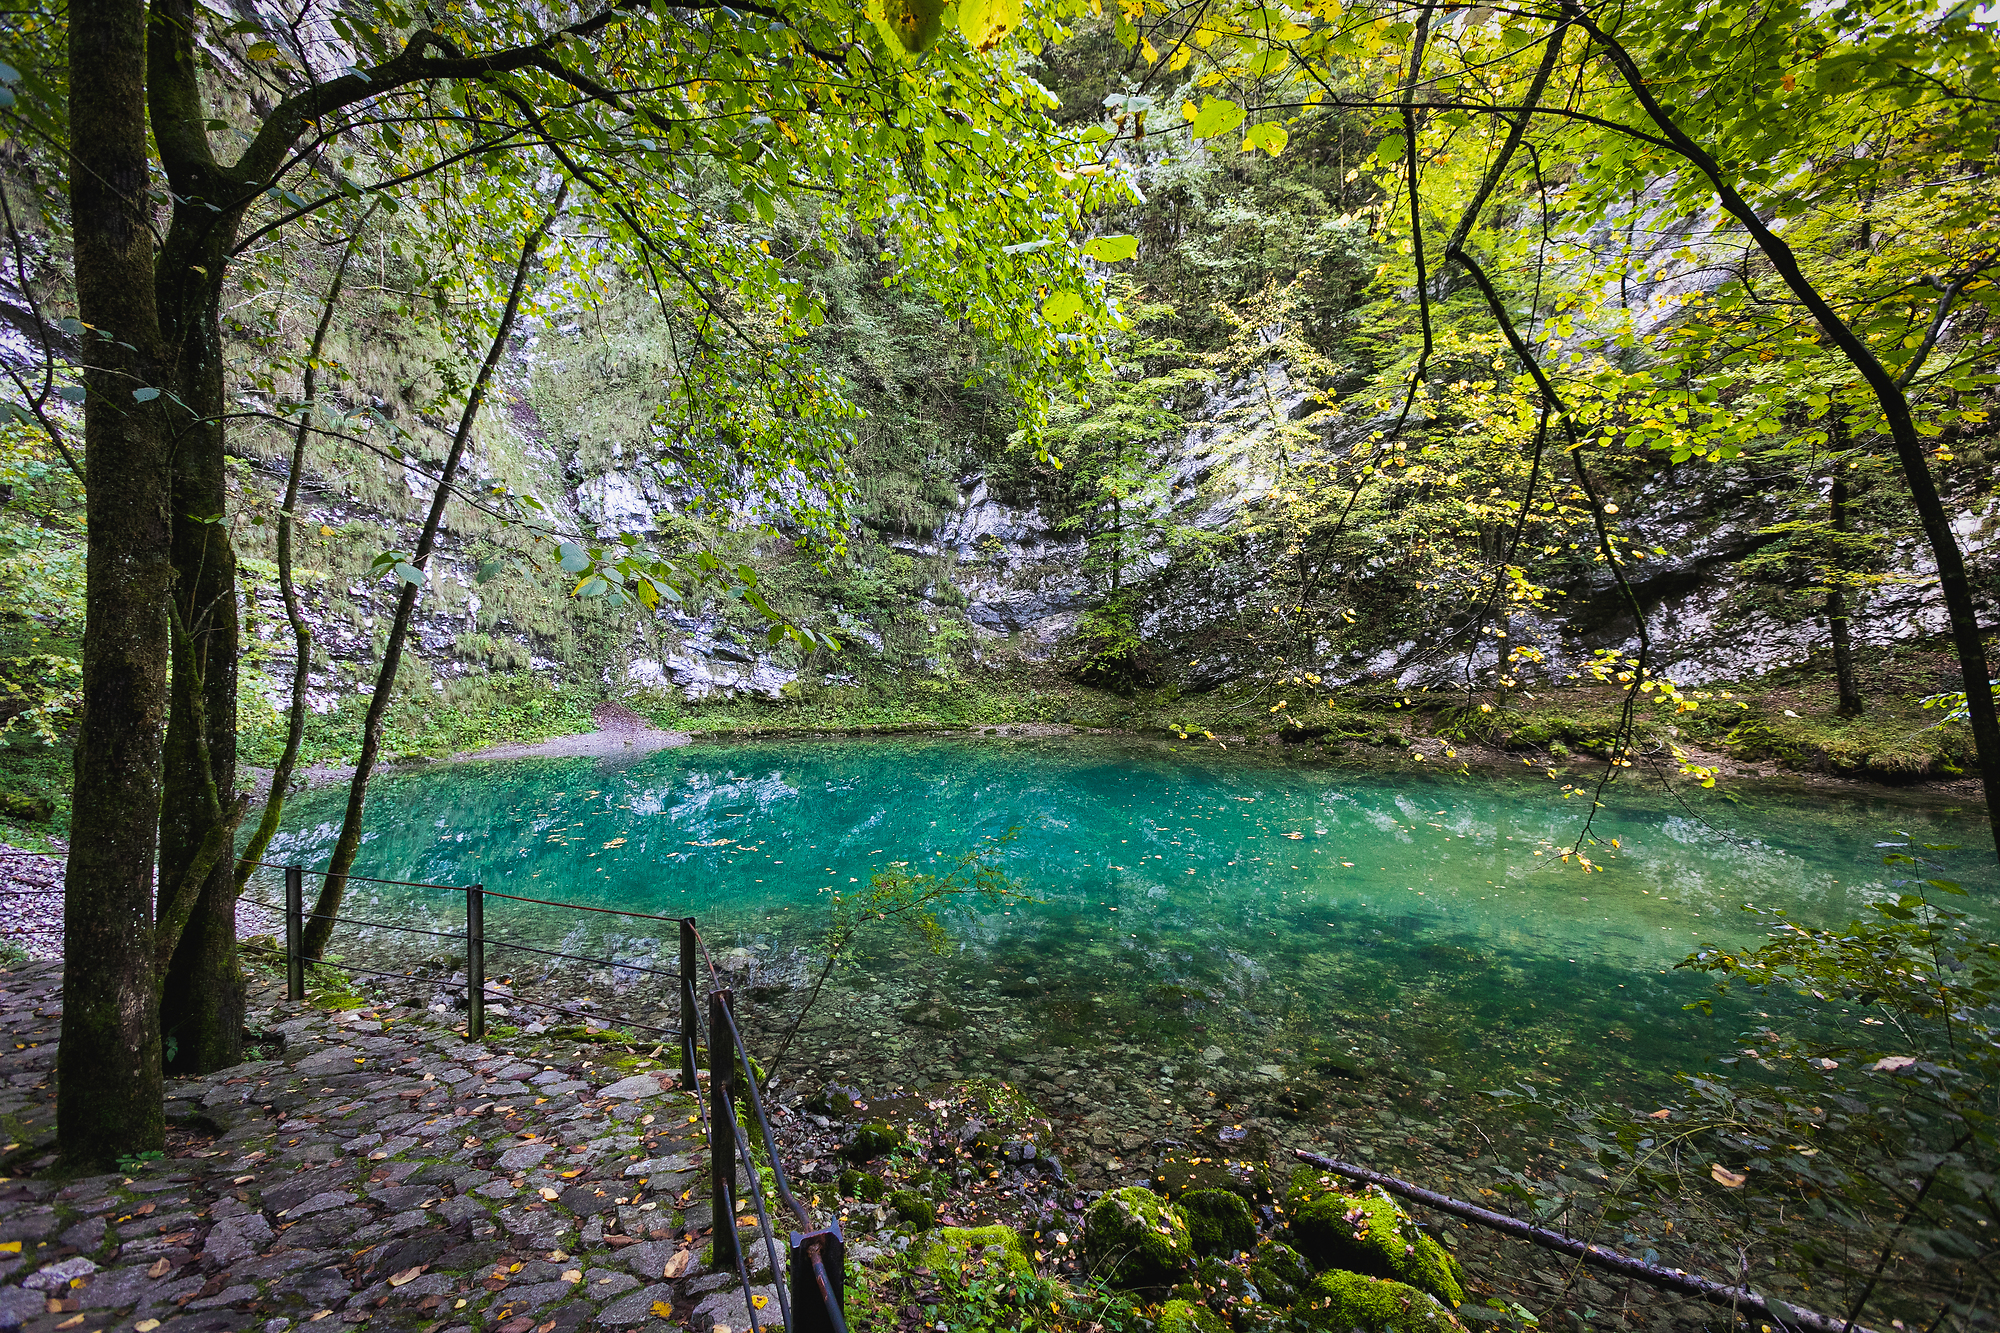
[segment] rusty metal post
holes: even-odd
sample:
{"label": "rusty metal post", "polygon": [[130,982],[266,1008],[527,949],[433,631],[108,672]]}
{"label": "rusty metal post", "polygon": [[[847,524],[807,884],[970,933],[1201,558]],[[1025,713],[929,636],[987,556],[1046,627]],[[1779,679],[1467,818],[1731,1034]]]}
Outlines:
{"label": "rusty metal post", "polygon": [[737,1264],[739,1255],[733,1199],[736,1169],[733,1073],[735,1058],[726,1011],[732,992],[724,989],[709,992],[708,1047],[711,1079],[709,1092],[713,1268],[726,1272]]}
{"label": "rusty metal post", "polygon": [[481,1040],[485,1034],[484,991],[485,979],[483,949],[483,885],[475,884],[467,888],[466,972],[468,988],[468,1040]]}
{"label": "rusty metal post", "polygon": [[305,997],[303,943],[303,869],[296,865],[285,867],[285,909],[287,988],[287,1000],[302,1001]]}
{"label": "rusty metal post", "polygon": [[847,1333],[844,1317],[844,1281],[845,1259],[844,1239],[836,1222],[829,1222],[826,1230],[809,1233],[791,1232],[788,1265],[790,1306],[794,1323],[789,1333]]}
{"label": "rusty metal post", "polygon": [[692,1091],[696,1088],[698,1071],[696,1044],[697,1023],[695,982],[698,945],[694,918],[683,918],[680,923],[680,987],[679,1008],[681,1033],[682,1083],[684,1089]]}

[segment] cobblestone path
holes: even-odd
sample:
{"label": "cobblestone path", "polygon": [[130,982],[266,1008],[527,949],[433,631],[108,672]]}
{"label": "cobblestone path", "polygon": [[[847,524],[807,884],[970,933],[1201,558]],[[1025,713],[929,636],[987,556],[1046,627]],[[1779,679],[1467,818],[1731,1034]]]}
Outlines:
{"label": "cobblestone path", "polygon": [[[597,1333],[673,1325],[738,1333],[753,1322],[736,1277],[704,1269],[710,1225],[705,1136],[695,1101],[665,1064],[571,1041],[516,1039],[470,1044],[438,1014],[390,1006],[331,1014],[277,999],[268,985],[253,993],[249,1030],[271,1034],[261,1058],[207,1077],[168,1081],[169,1152],[114,1175],[37,1179],[54,1146],[53,1070],[60,1015],[60,965],[30,962],[0,974],[0,1329],[40,1333],[210,1333],[356,1325],[434,1333]],[[756,1323],[778,1325],[775,1288],[752,1287]],[[752,1282],[771,1282],[768,1257],[761,1255]]]}

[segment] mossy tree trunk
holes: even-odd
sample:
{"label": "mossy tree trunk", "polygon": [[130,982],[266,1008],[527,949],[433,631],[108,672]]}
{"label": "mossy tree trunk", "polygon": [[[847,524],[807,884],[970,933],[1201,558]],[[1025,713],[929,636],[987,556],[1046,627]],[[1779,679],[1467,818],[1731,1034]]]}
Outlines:
{"label": "mossy tree trunk", "polygon": [[242,1059],[243,985],[236,946],[233,857],[204,857],[203,849],[229,817],[236,780],[236,710],[239,643],[236,558],[225,519],[228,505],[224,418],[224,366],[219,319],[223,285],[247,192],[217,165],[209,146],[194,58],[195,16],[191,0],[156,0],[149,11],[148,94],[160,157],[177,200],[154,277],[163,335],[171,346],[180,411],[172,457],[172,556],[177,575],[174,596],[180,631],[175,640],[160,821],[160,884],[175,889],[206,859],[197,899],[162,979],[162,1025],[170,1070],[191,1075],[226,1067]]}

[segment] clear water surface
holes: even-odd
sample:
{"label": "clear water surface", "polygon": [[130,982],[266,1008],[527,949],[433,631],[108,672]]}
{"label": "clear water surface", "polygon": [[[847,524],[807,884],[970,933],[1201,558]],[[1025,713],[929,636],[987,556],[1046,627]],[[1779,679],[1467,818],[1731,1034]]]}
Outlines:
{"label": "clear water surface", "polygon": [[[1820,797],[1745,787],[1678,797],[1618,787],[1594,823],[1601,874],[1559,861],[1582,827],[1587,803],[1539,776],[1391,772],[1261,754],[1175,748],[1145,740],[1063,739],[873,739],[701,744],[625,759],[549,759],[438,766],[378,781],[358,872],[696,918],[768,1029],[791,1016],[815,967],[828,887],[853,888],[890,861],[925,864],[1016,828],[1003,864],[1038,901],[952,919],[953,951],[941,958],[880,933],[835,978],[805,1031],[802,1069],[913,1085],[976,1074],[1009,1076],[1046,1101],[1125,1099],[1154,1116],[1229,1077],[1274,1085],[1387,1070],[1465,1092],[1528,1077],[1582,1093],[1630,1096],[1730,1045],[1730,1015],[1704,1020],[1683,1009],[1710,984],[1672,966],[1702,942],[1748,943],[1744,902],[1786,908],[1806,923],[1841,924],[1897,891],[1875,845],[1907,830],[1921,841],[1966,844],[1951,860],[1974,912],[1992,921],[1997,878],[1981,812],[1912,799]],[[496,901],[488,906],[489,934],[627,964],[573,977],[563,993],[630,1008],[674,955],[674,941],[649,925]],[[325,790],[295,801],[269,859],[324,865],[345,793]],[[461,900],[433,890],[357,886],[349,911],[378,920],[456,928]],[[392,953],[416,938],[379,930],[349,944]],[[510,965],[524,978],[554,964],[520,953]]]}

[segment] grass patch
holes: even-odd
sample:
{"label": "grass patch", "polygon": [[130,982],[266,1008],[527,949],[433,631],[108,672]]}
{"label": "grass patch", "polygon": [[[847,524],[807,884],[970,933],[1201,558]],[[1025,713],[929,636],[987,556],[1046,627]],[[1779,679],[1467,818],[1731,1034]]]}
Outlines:
{"label": "grass patch", "polygon": [[[391,762],[408,758],[439,758],[497,744],[531,743],[593,729],[592,709],[602,696],[597,690],[560,685],[526,672],[495,676],[472,676],[447,682],[440,688],[399,689],[384,721],[383,752]],[[300,757],[302,765],[352,763],[357,756],[368,696],[358,694],[344,699],[338,709],[324,714],[308,714]],[[245,764],[273,765],[281,753],[285,734],[285,716],[253,703],[245,703],[239,728],[240,756]]]}

